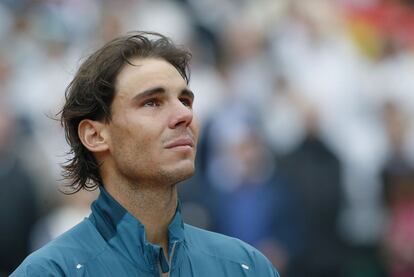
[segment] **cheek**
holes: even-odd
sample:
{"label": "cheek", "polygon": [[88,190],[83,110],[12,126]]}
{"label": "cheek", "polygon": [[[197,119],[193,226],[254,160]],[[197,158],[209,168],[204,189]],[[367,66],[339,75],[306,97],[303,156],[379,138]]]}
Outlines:
{"label": "cheek", "polygon": [[[111,141],[113,154],[119,156],[116,158],[125,160],[128,162],[134,162],[134,160],[139,160],[141,161],[146,160],[150,162],[153,159],[159,154],[162,147],[163,128],[157,123],[161,120],[150,119],[152,120],[147,119],[141,115],[135,115],[126,119],[122,122],[118,121],[111,131]],[[138,117],[141,120],[137,120]]]}
{"label": "cheek", "polygon": [[125,135],[128,137],[123,139],[125,155],[132,156],[133,159],[142,161],[145,160],[150,163],[155,160],[157,156],[160,152],[160,146],[159,138],[158,134],[155,134],[149,130],[145,128],[137,128],[136,130],[130,131]]}
{"label": "cheek", "polygon": [[198,140],[200,128],[200,124],[197,118],[193,118],[193,120],[190,126],[191,132],[193,133],[194,137],[197,143]]}
{"label": "cheek", "polygon": [[150,146],[151,141],[149,138],[140,136],[131,133],[124,130],[124,132],[117,133],[113,138],[115,139],[113,143],[113,147],[111,155],[114,160],[117,167],[123,174],[132,178],[136,178],[136,174],[140,174],[147,171],[151,168],[154,167],[152,163],[155,161],[154,156],[154,150],[151,144]]}

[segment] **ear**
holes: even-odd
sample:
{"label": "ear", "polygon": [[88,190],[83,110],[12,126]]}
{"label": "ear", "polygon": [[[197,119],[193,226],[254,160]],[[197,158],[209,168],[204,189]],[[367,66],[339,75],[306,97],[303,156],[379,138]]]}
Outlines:
{"label": "ear", "polygon": [[102,152],[108,150],[108,138],[106,128],[106,124],[102,122],[88,119],[84,119],[79,123],[78,130],[78,135],[83,145],[90,151],[94,153]]}

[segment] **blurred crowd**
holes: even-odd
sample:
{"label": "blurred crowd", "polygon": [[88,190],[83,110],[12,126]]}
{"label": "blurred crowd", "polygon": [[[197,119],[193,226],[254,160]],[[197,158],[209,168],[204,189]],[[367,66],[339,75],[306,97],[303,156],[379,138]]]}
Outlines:
{"label": "blurred crowd", "polygon": [[145,0],[0,0],[0,276],[9,274],[25,256],[83,219],[89,212],[89,205],[99,192],[80,192],[74,195],[62,195],[65,183],[60,174],[60,166],[67,158],[68,147],[57,114],[63,102],[65,89],[82,61],[99,46],[119,34],[134,30],[158,31],[190,49],[193,54],[190,86],[196,96],[194,108],[203,126],[198,151],[196,176],[179,186],[183,212],[188,223],[240,238],[263,251],[284,277],[363,276],[414,276],[414,120],[414,1],[380,0],[177,0],[173,1]]}

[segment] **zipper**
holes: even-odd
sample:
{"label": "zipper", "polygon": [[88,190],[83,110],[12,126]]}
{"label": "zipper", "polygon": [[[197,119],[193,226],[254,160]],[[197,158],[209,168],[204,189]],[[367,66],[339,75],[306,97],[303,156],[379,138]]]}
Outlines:
{"label": "zipper", "polygon": [[162,270],[160,261],[158,259],[158,264],[157,262],[158,267],[159,277],[162,277]]}
{"label": "zipper", "polygon": [[[169,268],[168,274],[167,277],[170,277],[171,270],[171,266],[173,257],[175,251],[176,245],[178,241],[174,241],[172,246],[171,253],[169,256],[168,264]],[[161,263],[158,259],[158,264],[157,262],[158,268],[159,276],[162,277],[163,272],[162,271]]]}
{"label": "zipper", "polygon": [[169,263],[168,261],[169,268],[168,275],[166,276],[170,277],[171,270],[172,268],[171,269],[173,255],[174,255],[176,245],[178,241],[174,241],[173,244],[172,248],[171,253],[169,256]]}

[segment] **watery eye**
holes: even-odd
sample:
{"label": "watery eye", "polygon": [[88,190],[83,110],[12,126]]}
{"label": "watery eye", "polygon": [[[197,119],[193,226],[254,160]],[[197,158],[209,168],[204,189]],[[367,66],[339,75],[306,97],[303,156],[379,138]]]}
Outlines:
{"label": "watery eye", "polygon": [[192,101],[190,99],[184,98],[179,100],[184,104],[182,105],[184,105],[188,107],[192,107]]}
{"label": "watery eye", "polygon": [[159,106],[159,101],[158,101],[154,99],[149,99],[151,100],[146,100],[143,104],[143,106],[148,107],[154,107]]}

